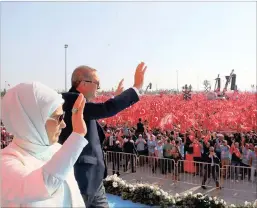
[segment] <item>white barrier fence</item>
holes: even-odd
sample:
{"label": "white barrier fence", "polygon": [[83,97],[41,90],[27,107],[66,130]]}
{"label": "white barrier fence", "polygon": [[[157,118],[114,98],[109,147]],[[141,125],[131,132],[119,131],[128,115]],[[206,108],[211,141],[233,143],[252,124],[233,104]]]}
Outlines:
{"label": "white barrier fence", "polygon": [[[184,183],[199,186],[203,185],[207,187],[220,188],[231,190],[248,192],[257,194],[257,176],[256,167],[235,166],[229,165],[221,167],[221,165],[202,162],[161,158],[140,155],[138,158],[137,155],[128,153],[107,151],[105,154],[105,158],[108,170],[112,174],[133,173],[137,172],[141,175],[145,175],[151,177],[170,180],[177,185]],[[246,186],[241,185],[246,184]],[[244,188],[247,186],[247,189]]]}
{"label": "white barrier fence", "polygon": [[137,160],[137,156],[134,154],[125,153],[121,152],[113,152],[109,151],[105,153],[105,159],[107,166],[108,170],[112,170],[112,174],[118,173],[124,173],[128,171],[129,169],[131,172],[135,172],[136,168]]}

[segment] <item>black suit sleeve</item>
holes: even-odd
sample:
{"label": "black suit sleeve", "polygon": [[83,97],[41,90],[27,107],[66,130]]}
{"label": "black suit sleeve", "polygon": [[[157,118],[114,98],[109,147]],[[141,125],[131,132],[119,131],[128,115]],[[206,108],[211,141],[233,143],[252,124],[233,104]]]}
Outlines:
{"label": "black suit sleeve", "polygon": [[221,163],[220,159],[216,156],[215,158],[215,162],[216,164],[220,164]]}
{"label": "black suit sleeve", "polygon": [[118,96],[114,98],[110,99],[103,103],[86,103],[84,110],[84,119],[87,120],[95,120],[110,117],[116,115],[116,114],[130,106],[139,101],[139,98],[136,92],[133,88],[130,88]]}
{"label": "black suit sleeve", "polygon": [[[110,99],[103,103],[86,103],[84,110],[84,119],[87,123],[87,127],[90,128],[88,125],[89,125],[89,121],[104,118],[110,117],[118,113],[128,107],[139,101],[139,98],[136,92],[133,88],[130,88],[118,96],[117,95],[114,99]],[[72,131],[72,122],[71,120],[72,116],[72,112],[71,112],[74,104],[76,100],[79,95],[77,92],[67,92],[69,93],[64,93],[62,94],[63,98],[65,101],[63,107],[64,112],[65,110],[66,115],[64,119],[66,124],[67,124],[66,128],[64,128],[59,138],[59,143],[63,144],[71,133]],[[104,134],[99,125],[97,125],[99,138],[105,139],[104,138]],[[92,131],[88,129],[88,133]]]}

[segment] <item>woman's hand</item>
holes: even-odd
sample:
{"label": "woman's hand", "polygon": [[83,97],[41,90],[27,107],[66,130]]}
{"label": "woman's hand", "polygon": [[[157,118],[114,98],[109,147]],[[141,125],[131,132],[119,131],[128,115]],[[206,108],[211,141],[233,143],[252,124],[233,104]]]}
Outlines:
{"label": "woman's hand", "polygon": [[79,134],[84,137],[85,136],[87,132],[87,128],[84,119],[83,114],[86,101],[86,100],[83,95],[84,94],[80,94],[75,102],[73,106],[72,116],[72,120],[73,132],[75,132]]}

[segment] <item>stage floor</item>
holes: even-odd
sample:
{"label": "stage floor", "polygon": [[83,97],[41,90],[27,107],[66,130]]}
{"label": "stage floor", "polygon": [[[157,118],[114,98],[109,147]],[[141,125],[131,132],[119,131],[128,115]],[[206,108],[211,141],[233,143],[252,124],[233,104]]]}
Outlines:
{"label": "stage floor", "polygon": [[121,197],[109,194],[107,194],[107,197],[110,208],[130,208],[134,207],[139,208],[148,208],[151,206],[141,205],[143,204],[134,203],[131,201],[127,200],[123,200]]}

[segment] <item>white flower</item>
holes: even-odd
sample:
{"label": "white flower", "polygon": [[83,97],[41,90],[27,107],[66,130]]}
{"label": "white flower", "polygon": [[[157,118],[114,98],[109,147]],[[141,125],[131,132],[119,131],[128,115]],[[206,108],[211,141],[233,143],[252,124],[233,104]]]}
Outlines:
{"label": "white flower", "polygon": [[130,190],[128,191],[132,192],[136,189],[133,187],[128,189]]}
{"label": "white flower", "polygon": [[256,199],[253,204],[253,206],[257,208],[257,199]]}
{"label": "white flower", "polygon": [[123,181],[122,180],[122,179],[118,177],[114,177],[113,180],[117,182]]}
{"label": "white flower", "polygon": [[159,188],[155,186],[154,185],[154,189],[155,191],[159,190]]}
{"label": "white flower", "polygon": [[114,188],[118,187],[118,183],[117,182],[113,182],[112,184]]}
{"label": "white flower", "polygon": [[160,191],[156,191],[156,195],[159,196],[161,195],[161,192]]}
{"label": "white flower", "polygon": [[124,181],[120,181],[120,184],[124,186],[126,183]]}
{"label": "white flower", "polygon": [[129,189],[130,192],[134,191],[136,186],[134,186],[130,184],[128,185]]}
{"label": "white flower", "polygon": [[166,197],[168,197],[168,193],[166,192],[163,193],[164,197],[168,198]]}
{"label": "white flower", "polygon": [[161,189],[160,190],[161,194],[165,197],[169,196],[167,195],[169,194]]}
{"label": "white flower", "polygon": [[[221,204],[228,208],[236,208],[236,205],[233,204],[229,205],[222,199],[218,199],[217,197],[211,197],[201,194],[203,193],[198,193],[194,194],[191,192],[185,192],[182,197],[177,193],[173,196],[169,195],[169,193],[161,189],[157,186],[156,185],[143,183],[133,184],[126,183],[126,181],[118,177],[117,174],[113,174],[115,175],[108,175],[105,179],[105,181],[109,181],[112,182],[112,187],[116,188],[120,186],[128,188],[130,192],[136,191],[135,190],[135,189],[143,187],[149,188],[151,190],[158,196],[162,196],[172,204],[176,204],[176,202],[180,202],[183,198],[191,195],[191,196],[204,200],[204,202],[212,201],[213,202],[217,205]],[[252,202],[245,201],[244,206],[251,208],[249,207],[257,208],[257,198],[255,201],[251,203]]]}
{"label": "white flower", "polygon": [[201,193],[197,193],[193,195],[194,197],[198,198],[199,196],[199,198],[203,196]]}
{"label": "white flower", "polygon": [[176,203],[176,202],[174,198],[172,200],[173,205],[174,204]]}
{"label": "white flower", "polygon": [[160,190],[161,194],[165,197],[163,198],[169,199],[169,194],[166,192],[162,190]]}
{"label": "white flower", "polygon": [[176,202],[176,201],[173,197],[169,196],[168,197],[169,201],[173,204],[177,203]]}

